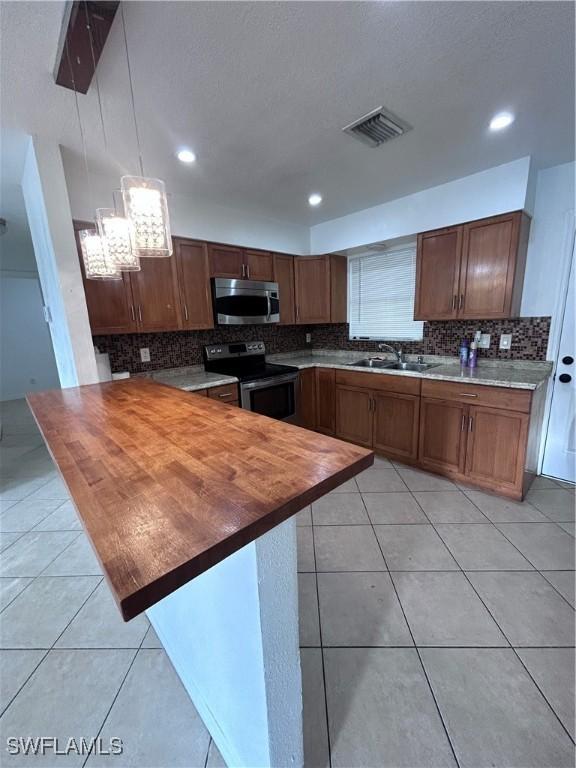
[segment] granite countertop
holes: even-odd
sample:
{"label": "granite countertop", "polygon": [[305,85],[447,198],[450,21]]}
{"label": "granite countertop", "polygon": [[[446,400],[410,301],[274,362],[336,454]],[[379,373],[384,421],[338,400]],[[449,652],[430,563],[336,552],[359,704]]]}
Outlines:
{"label": "granite countertop", "polygon": [[[300,352],[286,353],[268,356],[269,360],[303,369],[313,367],[320,367],[351,370],[378,375],[390,375],[414,377],[424,379],[451,381],[459,382],[466,381],[476,384],[501,387],[534,390],[543,385],[551,374],[553,366],[551,362],[481,360],[475,369],[461,368],[457,358],[424,355],[424,361],[438,366],[424,372],[404,371],[358,367],[349,364],[364,357],[375,356],[373,353],[348,351],[342,352],[326,350],[305,350]],[[406,355],[407,361],[416,361],[417,355]],[[377,355],[386,359],[394,360],[393,356],[388,354]]]}
{"label": "granite countertop", "polygon": [[159,370],[151,373],[151,378],[155,381],[186,391],[196,391],[218,386],[239,382],[236,377],[213,373],[206,372],[203,365],[198,365],[179,368]]}

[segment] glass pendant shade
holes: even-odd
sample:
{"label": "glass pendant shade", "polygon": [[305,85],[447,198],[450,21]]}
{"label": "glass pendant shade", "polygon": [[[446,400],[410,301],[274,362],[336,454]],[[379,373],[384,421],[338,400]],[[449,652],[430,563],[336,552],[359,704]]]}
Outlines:
{"label": "glass pendant shade", "polygon": [[120,271],[140,271],[140,260],[132,251],[128,221],[125,217],[120,215],[112,208],[97,208],[96,213],[96,219],[98,232],[103,241],[106,252],[107,260]]}
{"label": "glass pendant shade", "polygon": [[125,176],[120,179],[125,215],[128,221],[133,254],[139,257],[166,257],[171,256],[173,250],[165,186],[161,180],[144,177],[132,176]]}
{"label": "glass pendant shade", "polygon": [[108,259],[103,240],[95,229],[85,229],[78,232],[86,277],[88,279],[122,279],[121,273],[113,263]]}

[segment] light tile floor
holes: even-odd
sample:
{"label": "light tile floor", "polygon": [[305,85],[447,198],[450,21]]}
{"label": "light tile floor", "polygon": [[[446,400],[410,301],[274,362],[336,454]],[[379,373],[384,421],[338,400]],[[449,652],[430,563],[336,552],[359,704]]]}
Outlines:
{"label": "light tile floor", "polygon": [[[298,514],[300,625],[306,766],[317,768],[430,768],[437,766],[561,767],[574,765],[574,494],[568,487],[540,477],[525,503],[511,502],[378,458],[374,467]],[[197,768],[224,766],[222,758],[182,687],[145,615],[125,625],[120,619],[70,501],[23,400],[0,404],[2,420],[0,499],[0,741],[3,764],[51,765],[55,762],[35,756],[12,762],[3,749],[8,735],[121,736],[126,749],[121,758],[66,759],[69,764]]]}

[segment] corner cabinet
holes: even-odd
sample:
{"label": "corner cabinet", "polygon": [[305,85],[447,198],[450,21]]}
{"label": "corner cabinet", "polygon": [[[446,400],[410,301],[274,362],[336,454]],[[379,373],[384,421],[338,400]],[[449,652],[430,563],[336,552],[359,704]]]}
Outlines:
{"label": "corner cabinet", "polygon": [[415,309],[414,318],[418,320],[473,319],[499,319],[519,316],[530,223],[530,219],[522,210],[507,214],[492,217],[418,235]]}
{"label": "corner cabinet", "polygon": [[346,258],[338,255],[323,255],[319,256],[309,256],[295,257],[294,262],[295,286],[295,319],[297,324],[313,324],[342,323],[346,322],[347,304],[347,275]]}

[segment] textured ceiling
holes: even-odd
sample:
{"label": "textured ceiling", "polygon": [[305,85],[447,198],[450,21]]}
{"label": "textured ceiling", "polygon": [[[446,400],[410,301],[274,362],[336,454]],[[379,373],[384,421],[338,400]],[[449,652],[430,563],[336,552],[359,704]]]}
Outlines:
{"label": "textured ceiling", "polygon": [[[560,2],[161,2],[128,2],[125,11],[146,173],[164,178],[173,191],[254,206],[271,215],[304,224],[318,223],[529,154],[540,168],[571,160],[574,152],[574,5]],[[68,148],[67,157],[80,160],[81,146],[72,93],[55,85],[52,77],[64,4],[60,2],[2,2],[2,122],[5,138],[2,169],[9,180],[17,178],[21,156],[11,138],[23,132],[46,135]],[[96,170],[117,175],[138,170],[120,17],[118,13],[98,69],[108,142],[104,148],[95,87],[79,98],[91,165]],[[414,127],[408,134],[375,150],[340,132],[341,127],[382,103]],[[516,112],[516,123],[504,134],[488,134],[488,118],[503,108]],[[173,154],[182,144],[193,148],[199,159],[194,167],[180,165]],[[311,211],[306,202],[310,191],[321,191],[325,203]]]}

